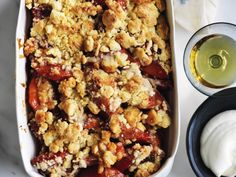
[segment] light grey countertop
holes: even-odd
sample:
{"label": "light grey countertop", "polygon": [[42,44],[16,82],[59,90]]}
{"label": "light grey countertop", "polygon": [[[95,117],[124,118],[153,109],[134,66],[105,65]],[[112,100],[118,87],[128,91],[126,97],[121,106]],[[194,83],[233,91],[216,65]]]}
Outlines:
{"label": "light grey countertop", "polygon": [[0,80],[1,84],[0,89],[0,148],[0,177],[22,176],[26,176],[26,175],[21,165],[21,162],[19,152],[17,129],[15,111],[15,89],[14,85],[15,71],[15,33],[17,18],[19,4],[19,0],[0,0]]}
{"label": "light grey countertop", "polygon": [[[0,163],[0,177],[23,177],[27,176],[21,162],[18,140],[15,109],[15,88],[14,84],[15,72],[15,33],[19,2],[21,0],[0,0],[0,83],[1,81],[0,90]],[[187,159],[185,145],[185,138],[187,125],[191,116],[196,109],[206,97],[195,90],[190,84],[185,76],[182,61],[183,51],[186,44],[191,35],[191,34],[176,24],[176,58],[178,61],[178,77],[180,94],[181,124],[181,134],[179,147],[173,169],[169,177],[190,177],[194,176]],[[221,3],[218,10],[216,21],[226,21],[236,24],[236,0],[225,0],[219,2]]]}

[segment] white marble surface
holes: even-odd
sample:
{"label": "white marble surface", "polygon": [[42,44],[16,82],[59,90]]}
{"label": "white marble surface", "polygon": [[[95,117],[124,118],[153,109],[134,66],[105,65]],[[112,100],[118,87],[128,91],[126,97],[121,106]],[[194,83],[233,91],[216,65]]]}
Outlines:
{"label": "white marble surface", "polygon": [[[15,30],[18,10],[19,0],[0,0],[0,83],[1,81],[0,90],[0,163],[0,177],[23,177],[27,176],[22,166],[18,143],[17,128],[15,114],[15,101],[14,97],[15,93],[14,85],[15,65],[15,50],[14,46],[15,38]],[[185,137],[187,125],[192,114],[200,104],[200,103],[207,98],[194,89],[190,84],[185,76],[182,61],[183,51],[186,44],[191,35],[191,34],[179,26],[177,24],[176,29],[176,58],[178,61],[178,80],[180,89],[181,127],[181,135],[179,147],[173,169],[169,177],[194,177],[194,175],[187,160],[185,145]],[[236,24],[236,0],[220,0],[221,3],[218,9],[216,21],[226,21]]]}

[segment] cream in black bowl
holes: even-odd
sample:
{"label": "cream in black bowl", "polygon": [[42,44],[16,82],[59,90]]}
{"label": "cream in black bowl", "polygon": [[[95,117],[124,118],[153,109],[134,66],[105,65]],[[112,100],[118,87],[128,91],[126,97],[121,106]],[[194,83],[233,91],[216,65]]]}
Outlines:
{"label": "cream in black bowl", "polygon": [[[186,145],[188,157],[192,168],[196,175],[196,176],[201,177],[214,177],[216,176],[211,170],[207,168],[202,159],[200,151],[201,146],[200,143],[202,132],[204,128],[211,119],[220,113],[221,113],[228,110],[236,110],[236,88],[231,88],[219,92],[213,95],[206,100],[196,111],[192,117],[189,124],[187,132],[186,141]],[[215,148],[213,145],[211,150],[215,150],[213,148]],[[235,118],[236,120],[236,116],[235,114]]]}

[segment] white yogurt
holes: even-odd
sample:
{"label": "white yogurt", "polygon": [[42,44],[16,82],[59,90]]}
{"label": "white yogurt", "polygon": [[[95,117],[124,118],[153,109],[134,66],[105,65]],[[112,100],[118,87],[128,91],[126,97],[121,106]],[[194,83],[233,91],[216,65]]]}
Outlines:
{"label": "white yogurt", "polygon": [[226,111],[219,114],[212,118],[206,125],[203,130],[201,137],[201,156],[206,166],[214,172],[217,177],[224,176],[232,177],[236,175],[236,110],[229,110],[231,111]]}

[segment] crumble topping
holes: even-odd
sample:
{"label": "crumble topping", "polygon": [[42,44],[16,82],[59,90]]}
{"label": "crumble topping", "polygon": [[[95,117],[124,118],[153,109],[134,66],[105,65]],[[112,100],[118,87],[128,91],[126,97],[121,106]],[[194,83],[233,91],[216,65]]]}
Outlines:
{"label": "crumble topping", "polygon": [[146,177],[156,172],[160,167],[165,154],[162,145],[166,140],[160,140],[159,129],[167,129],[171,123],[170,112],[167,100],[162,96],[162,92],[171,88],[171,53],[169,41],[169,27],[165,15],[165,0],[93,0],[89,1],[81,0],[26,0],[26,6],[32,14],[32,25],[29,36],[24,45],[24,52],[30,66],[28,90],[29,116],[29,126],[40,145],[40,151],[32,160],[32,165],[45,175],[50,177],[71,176],[95,176],[100,175],[108,177],[111,173],[118,177],[127,176]]}

